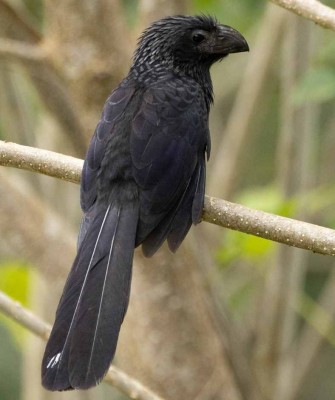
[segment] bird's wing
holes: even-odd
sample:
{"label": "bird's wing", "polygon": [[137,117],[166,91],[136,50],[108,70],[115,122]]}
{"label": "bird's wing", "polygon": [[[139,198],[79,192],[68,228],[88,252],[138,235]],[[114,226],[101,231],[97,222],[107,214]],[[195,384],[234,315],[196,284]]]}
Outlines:
{"label": "bird's wing", "polygon": [[135,87],[128,84],[121,84],[118,88],[114,90],[107,100],[104,107],[101,118],[92,137],[85,160],[82,173],[81,182],[81,206],[84,212],[87,212],[95,202],[97,195],[97,177],[105,152],[108,140],[113,131],[114,126],[123,116],[126,108],[129,102],[132,98],[135,92]]}
{"label": "bird's wing", "polygon": [[135,87],[127,82],[125,80],[120,86],[113,91],[105,103],[101,118],[96,128],[88,149],[83,167],[81,179],[81,207],[84,213],[80,229],[78,240],[78,248],[79,248],[87,232],[89,226],[93,218],[93,207],[97,198],[97,182],[98,174],[107,146],[108,141],[113,132],[116,125],[124,115],[127,106],[135,93]]}
{"label": "bird's wing", "polygon": [[[137,234],[137,244],[143,243],[143,249],[146,255],[153,254],[171,231],[173,225],[179,232],[177,243],[169,248],[176,249],[186,234],[192,222],[199,222],[199,216],[201,212],[204,193],[205,165],[205,152],[209,142],[208,119],[208,113],[202,89],[193,81],[185,81],[185,79],[173,77],[157,83],[145,91],[139,108],[133,120],[131,139],[131,150],[134,177],[140,189],[140,219]],[[183,223],[177,229],[176,218]],[[194,211],[192,217],[192,207]]]}

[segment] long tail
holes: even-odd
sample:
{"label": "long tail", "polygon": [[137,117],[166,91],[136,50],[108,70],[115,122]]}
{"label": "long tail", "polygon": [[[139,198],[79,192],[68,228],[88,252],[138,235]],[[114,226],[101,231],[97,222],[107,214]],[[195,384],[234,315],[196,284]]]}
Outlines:
{"label": "long tail", "polygon": [[93,218],[81,243],[61,298],[56,314],[56,319],[45,352],[42,364],[42,383],[45,388],[53,391],[58,390],[67,390],[76,388],[85,389],[96,385],[103,377],[107,371],[115,353],[119,332],[128,304],[131,280],[133,255],[138,217],[138,206],[122,207],[96,205]]}

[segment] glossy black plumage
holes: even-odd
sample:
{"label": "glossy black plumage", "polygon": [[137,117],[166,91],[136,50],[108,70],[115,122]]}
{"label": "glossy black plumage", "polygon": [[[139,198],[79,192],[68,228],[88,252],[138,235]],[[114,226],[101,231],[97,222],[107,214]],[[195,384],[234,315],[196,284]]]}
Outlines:
{"label": "glossy black plumage", "polygon": [[210,17],[192,17],[176,16],[157,21],[144,32],[134,56],[134,63],[128,75],[113,92],[107,101],[88,150],[83,169],[81,187],[81,204],[84,214],[78,241],[78,251],[57,310],[55,323],[42,361],[42,384],[49,390],[85,389],[95,385],[103,378],[115,353],[120,328],[128,305],[134,247],[141,245],[145,255],[152,256],[166,239],[172,252],[177,249],[192,225],[200,222],[205,190],[205,163],[210,151],[208,116],[212,95],[212,87],[208,68],[215,62],[233,52],[249,50],[246,41],[238,32],[229,27],[219,24]]}

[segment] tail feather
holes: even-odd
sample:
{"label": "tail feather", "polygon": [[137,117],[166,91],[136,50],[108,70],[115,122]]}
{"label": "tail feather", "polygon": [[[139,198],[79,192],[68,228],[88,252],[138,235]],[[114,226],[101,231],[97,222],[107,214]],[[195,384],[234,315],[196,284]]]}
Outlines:
{"label": "tail feather", "polygon": [[45,353],[42,364],[42,383],[48,390],[66,390],[74,388],[88,388],[97,384],[103,377],[106,372],[115,353],[120,328],[128,305],[132,268],[132,262],[138,216],[138,207],[99,207],[82,241],[64,290],[56,315],[56,319]]}

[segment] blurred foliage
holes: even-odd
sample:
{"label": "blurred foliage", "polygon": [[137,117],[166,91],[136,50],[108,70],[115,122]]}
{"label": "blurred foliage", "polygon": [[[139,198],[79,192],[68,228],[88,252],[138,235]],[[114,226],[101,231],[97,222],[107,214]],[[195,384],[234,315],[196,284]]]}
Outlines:
{"label": "blurred foliage", "polygon": [[23,3],[30,15],[30,16],[33,20],[35,27],[36,28],[41,29],[43,24],[43,0],[22,0]]}
{"label": "blurred foliage", "polygon": [[308,297],[315,301],[317,301],[320,294],[324,288],[330,277],[330,273],[326,270],[322,271],[315,271],[311,270],[309,273],[309,279],[306,280],[304,287],[304,291]]}
{"label": "blurred foliage", "polygon": [[[190,2],[190,14],[209,14],[216,17],[218,20],[228,24],[233,24],[241,30],[245,30],[254,27],[255,23],[262,13],[264,9],[265,0],[258,0],[257,2],[250,0],[245,0],[237,2],[236,0],[194,0]],[[134,0],[122,0],[122,4],[124,8],[126,17],[131,27],[136,23],[138,15],[138,1]]]}
{"label": "blurred foliage", "polygon": [[128,22],[130,26],[134,26],[136,24],[138,15],[138,1],[136,0],[123,0],[122,3],[127,21]]}
{"label": "blurred foliage", "polygon": [[17,346],[13,341],[13,336],[2,322],[2,318],[0,321],[0,339],[1,345],[0,368],[0,400],[16,400],[20,399],[21,385],[22,356]]}
{"label": "blurred foliage", "polygon": [[335,6],[335,0],[323,0],[322,3],[324,3],[324,4],[334,8]]}
{"label": "blurred foliage", "polygon": [[252,0],[245,0],[241,1],[231,0],[194,0],[191,7],[193,13],[202,13],[214,15],[217,19],[226,24],[235,26],[242,31],[255,26],[255,23],[263,12],[264,8],[265,0],[260,0],[256,1]]}
{"label": "blurred foliage", "polygon": [[[20,396],[22,377],[21,379],[22,359],[21,352],[25,344],[24,337],[27,331],[11,319],[0,313],[0,338],[1,346],[0,369],[0,400],[18,400]],[[19,261],[10,260],[6,262],[4,261],[0,263],[0,290],[27,307],[28,305],[28,298],[29,284],[31,271],[26,264]]]}
{"label": "blurred foliage", "polygon": [[311,372],[305,381],[305,385],[301,389],[301,393],[299,399],[304,400],[333,400],[335,391],[335,382],[334,378],[335,372],[335,365],[334,361],[335,355],[335,349],[326,342],[325,341],[320,351],[320,355]]}
{"label": "blurred foliage", "polygon": [[299,105],[299,106],[308,103],[321,103],[335,99],[335,43],[333,39],[333,34],[329,34],[329,32],[322,32],[320,35],[320,40],[322,44],[318,49],[307,72],[300,78],[294,92],[293,99],[294,104]]}
{"label": "blurred foliage", "polygon": [[302,78],[300,82],[297,86],[294,94],[293,99],[296,105],[302,105],[308,103],[319,103],[331,100],[335,98],[335,67],[327,66],[323,66],[318,68],[309,70]]}
{"label": "blurred foliage", "polygon": [[[19,261],[14,261],[9,261],[0,263],[0,290],[26,307],[29,306],[28,302],[30,281],[32,277],[33,271],[25,264]],[[27,331],[15,322],[0,313],[0,323],[4,324],[11,332],[17,344],[23,346],[24,342],[23,337]]]}
{"label": "blurred foliage", "polygon": [[240,285],[236,287],[228,297],[228,305],[230,310],[234,312],[234,317],[241,320],[245,314],[250,313],[251,305],[253,301],[257,296],[257,286],[252,279],[244,282]]}
{"label": "blurred foliage", "polygon": [[[272,268],[275,251],[278,246],[275,242],[254,236],[226,229],[223,233],[223,244],[216,253],[216,259],[221,269],[223,281],[227,281],[230,287],[227,292],[228,304],[236,317],[240,317],[250,312],[250,305],[257,300],[257,291],[259,287],[259,280]],[[235,198],[236,202],[252,208],[278,215],[294,218],[295,214],[299,211],[298,207],[303,199],[308,206],[310,215],[326,214],[329,226],[335,226],[335,211],[333,206],[335,202],[335,186],[327,186],[321,187],[317,190],[313,189],[306,193],[284,200],[277,187],[272,185],[260,187],[253,187],[239,193]],[[311,312],[320,309],[321,316],[326,314],[324,310],[310,306],[316,304],[317,299],[329,277],[329,273],[323,269],[309,272],[306,277],[305,288],[306,293],[302,295],[302,300],[300,313],[307,323],[311,323],[309,316]],[[244,275],[238,279],[234,278],[232,283],[229,277],[232,270]],[[332,265],[331,259],[322,259],[324,266]],[[320,264],[320,258],[315,257],[311,264]]]}
{"label": "blurred foliage", "polygon": [[309,325],[313,326],[316,331],[322,336],[335,348],[335,325],[334,321],[333,316],[322,307],[315,301],[311,297],[304,293],[302,293],[300,300],[300,304],[298,309],[298,313],[304,318]]}
{"label": "blurred foliage", "polygon": [[0,140],[8,139],[9,135],[12,141],[19,140],[15,137],[19,135],[21,144],[34,145],[32,138],[41,114],[45,110],[34,85],[28,77],[26,71],[22,66],[15,63],[6,63],[1,67],[0,85],[2,89],[0,92]]}

